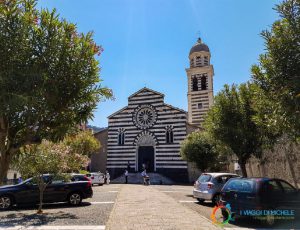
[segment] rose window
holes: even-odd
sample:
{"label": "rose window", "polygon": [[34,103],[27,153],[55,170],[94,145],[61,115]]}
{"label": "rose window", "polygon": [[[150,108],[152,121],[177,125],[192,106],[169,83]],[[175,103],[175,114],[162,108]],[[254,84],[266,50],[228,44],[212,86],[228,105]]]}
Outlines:
{"label": "rose window", "polygon": [[156,114],[154,109],[150,105],[147,105],[139,107],[138,108],[135,113],[134,118],[134,122],[136,126],[143,129],[151,127],[155,122],[156,120]]}

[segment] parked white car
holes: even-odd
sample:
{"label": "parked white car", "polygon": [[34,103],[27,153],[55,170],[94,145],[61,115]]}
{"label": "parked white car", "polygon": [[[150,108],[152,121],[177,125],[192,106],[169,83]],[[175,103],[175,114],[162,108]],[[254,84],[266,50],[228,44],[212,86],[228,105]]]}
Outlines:
{"label": "parked white car", "polygon": [[105,177],[103,173],[99,172],[92,172],[88,174],[85,175],[91,180],[93,186],[95,184],[102,185],[105,183]]}

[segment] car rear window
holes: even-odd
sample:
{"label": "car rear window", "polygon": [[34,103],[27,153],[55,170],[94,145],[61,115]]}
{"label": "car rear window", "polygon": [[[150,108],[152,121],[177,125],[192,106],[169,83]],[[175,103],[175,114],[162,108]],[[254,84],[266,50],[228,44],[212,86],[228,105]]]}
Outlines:
{"label": "car rear window", "polygon": [[224,192],[231,191],[243,192],[247,193],[251,193],[255,190],[254,189],[255,184],[253,180],[237,179],[232,179],[226,184],[225,185],[223,189]]}
{"label": "car rear window", "polygon": [[198,179],[198,180],[200,183],[203,182],[201,183],[205,182],[209,182],[212,176],[207,174],[202,174]]}

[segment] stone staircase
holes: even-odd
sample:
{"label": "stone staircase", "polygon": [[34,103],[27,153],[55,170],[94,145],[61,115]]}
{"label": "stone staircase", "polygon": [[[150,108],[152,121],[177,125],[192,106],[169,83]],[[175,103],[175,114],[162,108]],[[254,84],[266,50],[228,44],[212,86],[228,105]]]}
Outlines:
{"label": "stone staircase", "polygon": [[[158,185],[160,184],[171,185],[175,183],[170,179],[158,173],[147,173],[147,174],[150,178],[150,184]],[[143,183],[143,179],[140,172],[136,173],[129,173],[128,176],[128,183],[131,184],[141,184]],[[126,176],[122,175],[112,180],[111,179],[111,183],[125,183],[125,177]]]}

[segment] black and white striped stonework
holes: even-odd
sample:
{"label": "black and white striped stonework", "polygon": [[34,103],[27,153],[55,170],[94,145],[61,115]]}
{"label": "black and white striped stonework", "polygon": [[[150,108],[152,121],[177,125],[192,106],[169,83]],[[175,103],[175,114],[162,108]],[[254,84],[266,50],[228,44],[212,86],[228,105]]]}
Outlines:
{"label": "black and white striped stonework", "polygon": [[[207,74],[195,74],[193,75],[192,75],[189,81],[190,102],[191,104],[191,123],[197,125],[198,125],[202,124],[208,111],[210,106],[209,103],[209,94],[208,92],[212,90],[209,90],[208,79],[209,79]],[[196,79],[196,87],[194,84]]]}
{"label": "black and white striped stonework", "polygon": [[[151,90],[147,88],[143,88],[128,98],[128,106],[127,106],[108,117],[109,118],[108,127],[107,162],[107,168],[110,170],[124,170],[127,166],[129,160],[132,168],[138,170],[137,162],[138,144],[145,137],[150,138],[154,151],[154,171],[165,173],[163,172],[178,170],[178,169],[187,170],[187,162],[180,157],[180,144],[185,138],[187,134],[187,130],[186,126],[187,120],[187,112],[164,103],[164,95],[155,91]],[[119,146],[118,139],[121,130],[124,134],[124,144]],[[146,108],[145,111],[138,112],[138,108]],[[144,118],[149,120],[144,121]],[[145,122],[145,128],[143,125]]]}

